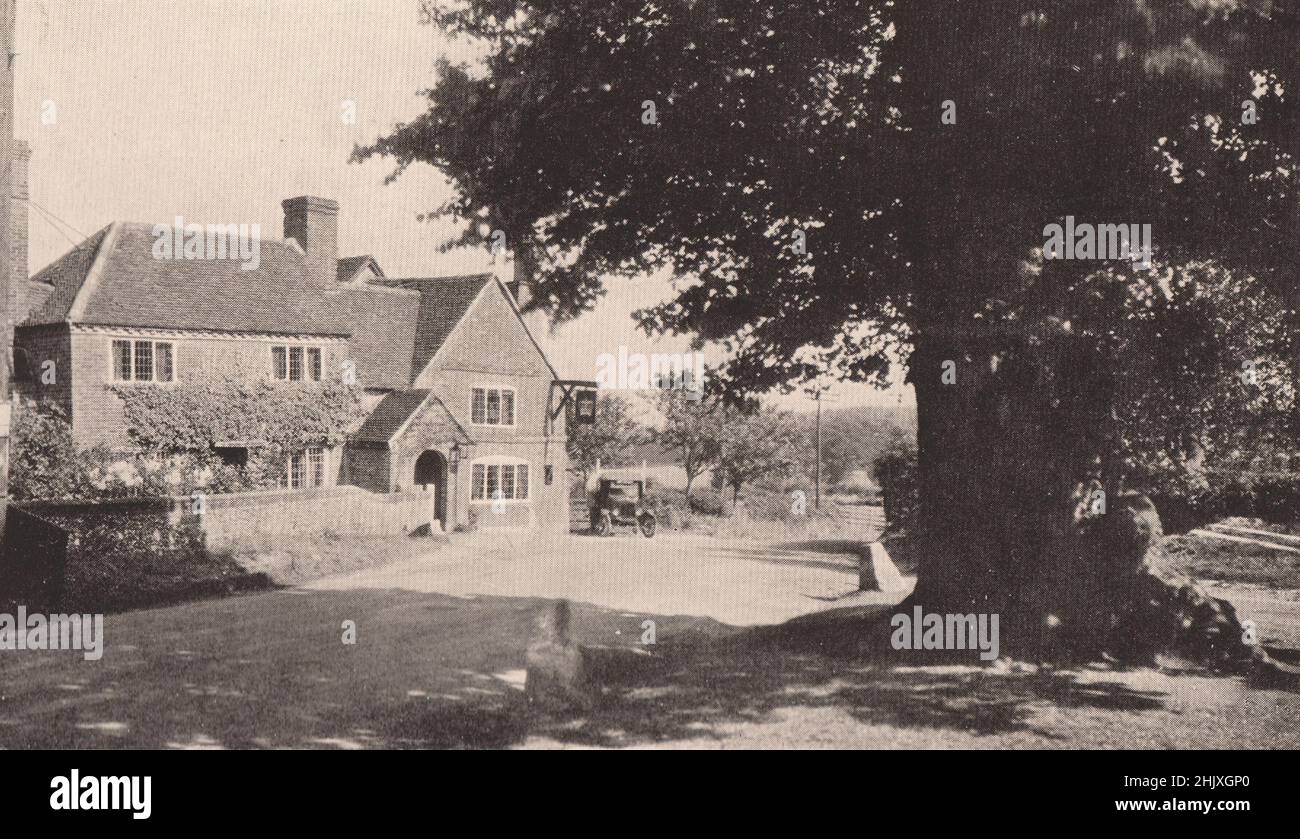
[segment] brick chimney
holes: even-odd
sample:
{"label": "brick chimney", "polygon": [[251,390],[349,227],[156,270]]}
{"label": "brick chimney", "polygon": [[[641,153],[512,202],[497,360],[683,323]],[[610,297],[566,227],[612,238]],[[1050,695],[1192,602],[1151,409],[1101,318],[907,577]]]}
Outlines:
{"label": "brick chimney", "polygon": [[11,197],[9,218],[11,271],[9,299],[12,323],[16,325],[26,317],[29,311],[26,289],[29,272],[28,247],[28,177],[31,152],[29,145],[25,141],[15,140],[11,147]]}
{"label": "brick chimney", "polygon": [[323,286],[330,289],[337,281],[337,216],[339,205],[333,200],[310,196],[301,196],[281,201],[284,212],[284,238],[295,240],[305,253],[312,270],[319,278]]}

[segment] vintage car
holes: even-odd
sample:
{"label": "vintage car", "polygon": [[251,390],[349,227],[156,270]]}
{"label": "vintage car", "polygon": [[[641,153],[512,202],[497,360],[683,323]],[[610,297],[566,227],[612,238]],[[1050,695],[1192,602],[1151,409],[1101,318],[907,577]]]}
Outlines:
{"label": "vintage car", "polygon": [[639,480],[600,479],[590,511],[592,533],[603,536],[610,534],[616,526],[637,528],[645,537],[654,537],[657,525],[656,515],[643,506],[644,482]]}

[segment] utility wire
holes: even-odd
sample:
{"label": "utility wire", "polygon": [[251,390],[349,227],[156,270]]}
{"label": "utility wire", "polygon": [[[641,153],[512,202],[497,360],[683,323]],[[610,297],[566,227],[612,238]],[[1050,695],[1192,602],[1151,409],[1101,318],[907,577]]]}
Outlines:
{"label": "utility wire", "polygon": [[[72,225],[45,208],[30,199],[25,199],[27,204],[34,209],[53,227],[76,247],[80,247],[83,242],[89,237]],[[58,225],[61,225],[81,237],[80,239],[74,239]]]}

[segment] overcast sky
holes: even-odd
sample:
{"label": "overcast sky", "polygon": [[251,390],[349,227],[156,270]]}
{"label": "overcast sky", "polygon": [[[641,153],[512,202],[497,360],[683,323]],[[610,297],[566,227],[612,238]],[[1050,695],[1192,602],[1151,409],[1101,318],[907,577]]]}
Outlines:
{"label": "overcast sky", "polygon": [[[386,160],[349,164],[350,150],[423,111],[419,90],[432,84],[435,57],[451,52],[432,27],[418,25],[415,0],[221,0],[19,0],[15,134],[33,147],[29,190],[32,202],[73,228],[62,232],[34,206],[29,214],[30,270],[34,273],[67,250],[76,241],[114,220],[169,222],[177,215],[198,223],[257,223],[265,236],[282,236],[280,200],[305,193],[338,200],[340,255],[373,254],[390,277],[465,273],[489,269],[486,252],[437,253],[437,248],[454,230],[447,222],[418,222],[417,215],[443,203],[451,189],[431,167],[413,167],[391,186],[381,183],[392,167]],[[648,340],[632,323],[631,312],[670,295],[666,279],[633,281],[615,281],[597,310],[541,339],[563,375],[594,379],[596,357],[626,344],[633,353],[685,351],[685,339]],[[910,388],[879,392],[860,385],[836,388],[842,404],[911,402]],[[809,407],[810,401],[793,396],[779,401],[795,409]],[[343,119],[349,103],[355,103],[355,123]]]}

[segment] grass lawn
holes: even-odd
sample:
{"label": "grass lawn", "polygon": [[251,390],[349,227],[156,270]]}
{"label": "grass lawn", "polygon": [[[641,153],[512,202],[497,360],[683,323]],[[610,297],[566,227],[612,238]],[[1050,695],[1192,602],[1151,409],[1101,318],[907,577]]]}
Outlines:
{"label": "grass lawn", "polygon": [[[1249,584],[1284,589],[1300,589],[1300,539],[1278,538],[1282,536],[1300,536],[1300,525],[1273,525],[1254,520],[1232,518],[1204,529],[1166,538],[1162,546],[1183,570],[1200,579]],[[1215,537],[1211,533],[1220,533],[1234,538]]]}

